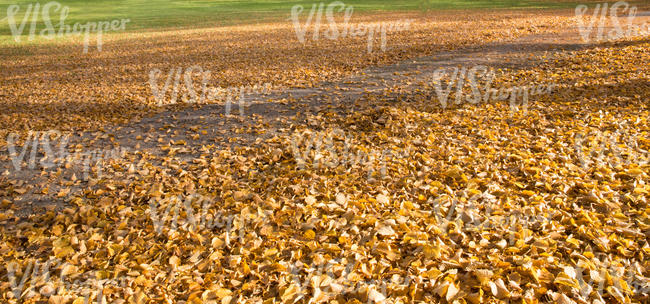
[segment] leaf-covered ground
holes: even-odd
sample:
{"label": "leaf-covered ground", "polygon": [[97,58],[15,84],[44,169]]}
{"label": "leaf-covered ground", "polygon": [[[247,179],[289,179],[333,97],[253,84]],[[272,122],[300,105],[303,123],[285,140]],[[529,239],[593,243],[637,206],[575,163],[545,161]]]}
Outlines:
{"label": "leaf-covered ground", "polygon": [[[213,72],[208,84],[213,87],[244,86],[269,82],[276,86],[312,86],[324,80],[332,80],[357,72],[370,65],[394,63],[440,51],[543,31],[553,31],[555,27],[570,24],[570,15],[555,16],[549,13],[537,14],[518,12],[499,12],[494,14],[470,13],[387,13],[353,18],[353,22],[361,23],[398,21],[408,19],[415,20],[408,31],[387,33],[387,52],[375,51],[368,54],[366,37],[350,37],[331,41],[321,36],[319,40],[306,39],[304,46],[297,38],[291,22],[269,24],[225,27],[191,30],[117,34],[105,37],[105,44],[101,52],[92,51],[84,55],[79,44],[61,44],[43,47],[26,45],[2,48],[0,66],[0,104],[3,109],[0,118],[2,143],[6,140],[8,133],[55,129],[65,131],[83,128],[97,129],[109,123],[122,123],[160,109],[151,106],[156,102],[149,86],[149,72],[156,67],[165,74],[172,68],[187,68],[196,65]],[[374,45],[379,46],[379,38],[375,37]]]}
{"label": "leaf-covered ground", "polygon": [[[529,33],[550,33],[539,29],[551,19],[568,24],[570,17],[488,16],[468,13],[466,21],[450,22],[459,16],[439,16],[435,21],[416,23],[412,31],[389,37],[390,52],[367,55],[363,41],[323,41],[306,47],[286,42],[294,39],[288,26],[277,30],[242,28],[236,39],[222,30],[139,38],[144,47],[131,50],[132,57],[117,56],[137,41],[129,39],[105,46],[106,51],[86,58],[56,58],[44,52],[27,70],[16,61],[3,61],[4,133],[29,129],[93,130],[110,122],[117,123],[108,131],[88,132],[74,148],[127,146],[127,153],[105,165],[101,174],[84,181],[67,168],[38,172],[39,183],[29,183],[9,172],[0,179],[2,201],[0,254],[6,267],[0,271],[2,302],[16,302],[13,291],[29,267],[52,261],[49,277],[28,276],[21,299],[25,302],[83,303],[85,296],[100,293],[110,303],[366,303],[647,303],[650,268],[649,149],[650,41],[641,38],[564,50],[568,45],[535,43],[529,51],[520,41],[499,42]],[[259,81],[294,87],[271,98],[262,114],[252,104],[244,117],[224,117],[220,104],[167,112],[141,123],[118,124],[124,120],[151,114],[153,98],[148,90],[148,69],[194,64],[213,70],[216,85],[227,86]],[[498,69],[493,88],[554,82],[557,86],[553,93],[531,97],[527,110],[512,110],[506,101],[442,106],[429,78],[416,70],[406,73],[381,69],[336,81],[374,64],[389,64],[463,47],[462,65],[487,64]],[[488,62],[478,61],[490,57],[485,49],[472,49],[487,39],[513,50],[520,46],[523,52],[503,54]],[[25,212],[25,197],[64,202]],[[213,40],[232,45],[214,50]],[[246,38],[265,47],[249,48]],[[425,62],[421,70],[438,68]]]}

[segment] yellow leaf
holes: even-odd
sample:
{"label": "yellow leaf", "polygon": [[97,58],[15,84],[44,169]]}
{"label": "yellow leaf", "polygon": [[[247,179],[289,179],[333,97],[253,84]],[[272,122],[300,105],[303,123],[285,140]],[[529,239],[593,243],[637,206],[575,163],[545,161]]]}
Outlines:
{"label": "yellow leaf", "polygon": [[314,231],[310,229],[304,232],[304,237],[309,240],[313,240],[314,239],[316,235]]}

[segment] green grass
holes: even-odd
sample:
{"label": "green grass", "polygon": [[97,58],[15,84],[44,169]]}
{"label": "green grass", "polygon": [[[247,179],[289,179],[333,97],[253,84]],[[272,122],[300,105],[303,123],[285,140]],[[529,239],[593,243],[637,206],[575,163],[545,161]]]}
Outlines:
{"label": "green grass", "polygon": [[[178,0],[174,1],[164,0],[59,0],[61,4],[70,8],[65,24],[72,25],[77,22],[84,24],[90,21],[103,21],[126,18],[131,19],[127,26],[127,31],[136,31],[166,28],[184,28],[229,25],[286,19],[290,16],[292,6],[298,4],[304,5],[306,10],[302,15],[306,15],[312,4],[321,1],[279,0]],[[354,6],[355,12],[373,11],[467,9],[498,8],[546,8],[575,7],[578,3],[562,1],[558,2],[548,1],[479,0],[475,1],[463,0],[345,0],[344,4]],[[19,24],[29,4],[37,1],[23,0],[0,0],[0,19],[7,17],[7,7],[15,3],[21,7],[16,18]],[[11,33],[7,18],[0,21],[0,41],[11,39]],[[51,17],[56,30],[59,20],[59,11],[51,11]],[[36,25],[38,30],[45,28],[40,15]],[[31,16],[23,31],[23,35],[27,35],[31,22]],[[46,4],[48,0],[40,0],[41,7]],[[326,5],[334,1],[323,1]]]}

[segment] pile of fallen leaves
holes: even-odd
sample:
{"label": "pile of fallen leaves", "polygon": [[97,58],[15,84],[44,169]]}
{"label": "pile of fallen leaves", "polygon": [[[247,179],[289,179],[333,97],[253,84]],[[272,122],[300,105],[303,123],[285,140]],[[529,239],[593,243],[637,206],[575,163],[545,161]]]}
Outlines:
{"label": "pile of fallen leaves", "polygon": [[[80,303],[100,296],[110,303],[414,303],[647,303],[650,271],[649,148],[650,44],[642,39],[560,54],[526,70],[501,70],[496,81],[501,86],[543,82],[560,84],[553,94],[533,97],[526,111],[513,111],[506,102],[455,105],[444,110],[430,85],[365,95],[350,105],[328,101],[331,105],[252,145],[225,150],[215,145],[188,145],[184,142],[159,140],[162,155],[133,150],[122,159],[111,160],[101,178],[91,180],[83,190],[75,193],[65,208],[18,217],[11,201],[2,201],[0,219],[0,256],[5,267],[0,270],[2,302],[21,302]],[[3,194],[19,196],[16,185],[4,181]],[[63,185],[76,185],[76,178],[64,177]],[[255,125],[241,132],[257,132]]]}
{"label": "pile of fallen leaves", "polygon": [[[69,42],[43,46],[35,45],[1,46],[0,57],[0,104],[4,110],[0,114],[0,144],[4,145],[8,132],[26,134],[27,130],[63,130],[98,129],[109,123],[122,123],[162,110],[155,106],[154,94],[150,88],[149,77],[151,69],[160,69],[164,78],[172,68],[201,67],[212,72],[207,87],[228,87],[270,83],[277,87],[309,87],[324,80],[333,80],[359,71],[371,65],[393,63],[443,50],[513,38],[530,33],[551,32],[571,24],[571,15],[558,16],[548,13],[537,14],[515,11],[504,11],[487,14],[476,12],[382,13],[354,16],[350,21],[353,25],[413,20],[410,27],[403,31],[389,31],[386,38],[387,51],[379,51],[380,35],[376,35],[374,52],[368,54],[366,37],[342,37],[336,40],[325,39],[322,32],[319,40],[311,39],[311,26],[304,44],[299,41],[291,22],[185,30],[137,33],[119,33],[106,36],[103,51],[84,54],[80,43]],[[200,87],[199,77],[193,82]]]}

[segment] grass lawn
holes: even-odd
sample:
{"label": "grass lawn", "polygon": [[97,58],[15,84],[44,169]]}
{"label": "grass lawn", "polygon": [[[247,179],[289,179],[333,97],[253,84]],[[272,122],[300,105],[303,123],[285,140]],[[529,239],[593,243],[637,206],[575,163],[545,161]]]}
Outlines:
{"label": "grass lawn", "polygon": [[[126,30],[131,31],[166,28],[215,26],[241,24],[264,21],[283,20],[289,17],[293,5],[304,5],[306,10],[303,15],[307,14],[313,3],[321,3],[317,1],[291,0],[287,1],[269,0],[191,0],[179,1],[157,0],[122,0],[80,1],[60,0],[61,4],[70,8],[65,24],[72,25],[76,22],[101,21],[126,18],[130,19]],[[578,2],[566,1],[545,1],[481,0],[477,1],[459,0],[348,0],[344,4],[353,6],[356,12],[396,10],[431,10],[454,9],[509,8],[558,8],[575,6]],[[7,18],[7,8],[14,3],[20,6],[16,19],[19,26],[29,4],[37,2],[32,0],[0,0],[0,18],[4,18],[0,23],[0,40],[10,39],[11,32]],[[50,17],[57,28],[60,11],[52,9]],[[22,35],[28,34],[32,16],[30,15]],[[45,28],[41,14],[37,21],[37,29]],[[49,1],[40,1],[41,9]],[[324,1],[325,5],[334,1]]]}

